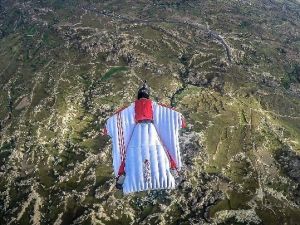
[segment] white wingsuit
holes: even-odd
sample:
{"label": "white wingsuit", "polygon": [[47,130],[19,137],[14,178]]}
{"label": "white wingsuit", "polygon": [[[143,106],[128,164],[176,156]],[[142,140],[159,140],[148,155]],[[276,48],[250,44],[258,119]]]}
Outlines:
{"label": "white wingsuit", "polygon": [[[123,186],[123,191],[125,194],[133,192],[156,189],[175,189],[175,179],[171,173],[171,169],[180,170],[182,165],[179,146],[179,131],[185,124],[182,114],[170,108],[166,107],[148,99],[139,99],[126,108],[120,110],[107,120],[106,126],[107,134],[112,138],[113,158],[113,166],[116,177],[125,174],[125,178]],[[139,110],[137,104],[141,105],[145,104],[149,106],[144,113],[143,108]]]}

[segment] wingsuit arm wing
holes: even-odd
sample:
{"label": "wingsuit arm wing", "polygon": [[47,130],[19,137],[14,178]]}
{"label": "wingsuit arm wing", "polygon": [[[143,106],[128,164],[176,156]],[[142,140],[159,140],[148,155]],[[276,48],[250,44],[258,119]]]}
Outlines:
{"label": "wingsuit arm wing", "polygon": [[107,132],[107,134],[111,137],[112,143],[112,152],[114,172],[114,173],[117,178],[119,171],[120,167],[123,160],[125,160],[127,147],[129,143],[130,139],[130,137],[135,126],[134,115],[134,106],[132,105],[120,111],[119,111],[107,120],[105,128],[106,128]]}
{"label": "wingsuit arm wing", "polygon": [[158,134],[166,147],[172,158],[175,162],[176,164],[177,170],[180,170],[182,165],[181,158],[181,156],[179,144],[179,131],[180,129],[185,127],[185,122],[184,118],[182,114],[170,108],[155,103],[154,106],[154,123],[158,132]]}
{"label": "wingsuit arm wing", "polygon": [[107,122],[106,125],[107,134],[111,137],[112,143],[112,152],[113,162],[114,172],[115,176],[117,176],[119,168],[121,164],[121,158],[119,142],[119,136],[117,119],[117,115],[113,115],[115,116],[110,117]]}

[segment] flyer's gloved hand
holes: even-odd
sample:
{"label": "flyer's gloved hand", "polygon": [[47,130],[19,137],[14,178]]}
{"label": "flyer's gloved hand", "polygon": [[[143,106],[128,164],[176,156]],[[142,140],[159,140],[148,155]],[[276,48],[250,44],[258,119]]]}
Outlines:
{"label": "flyer's gloved hand", "polygon": [[170,169],[170,172],[175,179],[179,176],[178,171],[175,169]]}
{"label": "flyer's gloved hand", "polygon": [[171,169],[170,172],[171,173],[175,180],[176,185],[180,184],[182,180],[182,179],[177,170],[175,169]]}
{"label": "flyer's gloved hand", "polygon": [[125,174],[123,174],[119,176],[116,178],[116,188],[122,190],[123,189],[123,185],[125,178]]}

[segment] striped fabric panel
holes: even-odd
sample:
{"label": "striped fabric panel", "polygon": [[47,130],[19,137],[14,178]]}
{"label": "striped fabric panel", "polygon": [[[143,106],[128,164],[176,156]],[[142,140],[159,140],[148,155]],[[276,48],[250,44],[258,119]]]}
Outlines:
{"label": "striped fabric panel", "polygon": [[117,122],[118,138],[118,143],[120,150],[121,161],[122,163],[125,159],[125,148],[124,139],[123,124],[121,116],[121,112],[117,113]]}

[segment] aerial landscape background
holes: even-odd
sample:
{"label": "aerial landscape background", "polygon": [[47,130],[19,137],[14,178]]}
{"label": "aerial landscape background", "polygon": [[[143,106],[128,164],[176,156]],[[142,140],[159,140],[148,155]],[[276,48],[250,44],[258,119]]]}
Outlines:
{"label": "aerial landscape background", "polygon": [[[121,1],[113,0],[33,0],[29,1],[1,0],[0,6],[0,224],[63,224],[106,224],[110,225],[145,224],[159,224],[272,225],[300,225],[300,2],[291,0],[208,0],[204,1],[186,0]],[[183,162],[182,179],[177,189],[143,192],[127,195],[116,189],[112,164],[111,141],[103,132],[104,123],[116,110],[134,101],[138,90],[143,80],[147,80],[150,87],[152,99],[174,107],[186,117],[187,127],[180,132],[180,144]]]}

